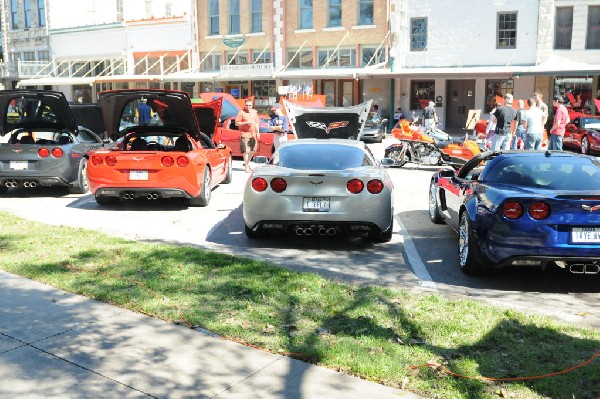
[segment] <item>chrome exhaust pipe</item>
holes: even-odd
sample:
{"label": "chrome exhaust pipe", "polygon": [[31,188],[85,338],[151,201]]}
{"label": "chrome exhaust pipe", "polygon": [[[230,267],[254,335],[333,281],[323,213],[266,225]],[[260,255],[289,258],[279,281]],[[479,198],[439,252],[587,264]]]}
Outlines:
{"label": "chrome exhaust pipe", "polygon": [[10,180],[12,181],[8,181],[4,184],[8,187],[13,187],[13,188],[18,186],[18,183],[14,180]]}
{"label": "chrome exhaust pipe", "polygon": [[298,226],[297,228],[296,226],[295,233],[296,235],[301,236],[304,234],[304,229],[302,227]]}
{"label": "chrome exhaust pipe", "polygon": [[304,229],[304,234],[307,236],[312,236],[313,234],[314,233],[312,228],[310,227]]}
{"label": "chrome exhaust pipe", "polygon": [[319,235],[324,236],[327,234],[327,229],[324,227],[320,227],[318,231]]}
{"label": "chrome exhaust pipe", "polygon": [[125,200],[133,200],[134,198],[134,194],[132,193],[127,193],[127,192],[122,194],[122,198]]}
{"label": "chrome exhaust pipe", "polygon": [[595,264],[574,264],[570,265],[569,270],[571,273],[576,274],[596,274],[600,273],[600,265],[593,263]]}
{"label": "chrome exhaust pipe", "polygon": [[158,194],[154,193],[153,195],[153,199],[156,200],[159,198]]}
{"label": "chrome exhaust pipe", "polygon": [[29,184],[31,185],[28,187],[33,188],[37,186],[37,182],[33,181],[32,180]]}
{"label": "chrome exhaust pipe", "polygon": [[334,227],[332,227],[327,229],[327,235],[331,236],[336,235],[337,231]]}
{"label": "chrome exhaust pipe", "polygon": [[26,180],[23,184],[24,187],[29,188],[29,182],[27,181]]}

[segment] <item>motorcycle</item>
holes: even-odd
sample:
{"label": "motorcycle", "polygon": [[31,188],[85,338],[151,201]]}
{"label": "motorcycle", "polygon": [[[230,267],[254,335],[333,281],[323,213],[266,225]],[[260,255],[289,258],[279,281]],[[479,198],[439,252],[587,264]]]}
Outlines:
{"label": "motorcycle", "polygon": [[427,129],[405,120],[401,120],[392,131],[392,135],[401,142],[397,143],[391,145],[385,149],[385,157],[394,160],[393,166],[401,167],[408,162],[424,165],[434,166],[449,165],[457,169],[463,165],[469,160],[481,152],[480,148],[475,141],[461,138],[453,138],[445,132],[436,127]]}

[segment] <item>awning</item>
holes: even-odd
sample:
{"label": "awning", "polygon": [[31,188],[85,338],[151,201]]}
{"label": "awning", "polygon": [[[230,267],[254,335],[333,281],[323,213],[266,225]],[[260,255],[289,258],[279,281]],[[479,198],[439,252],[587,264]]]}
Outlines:
{"label": "awning", "polygon": [[153,82],[162,81],[165,75],[135,75],[125,74],[123,75],[114,75],[98,76],[93,79],[95,83],[121,82]]}
{"label": "awning", "polygon": [[565,57],[552,56],[547,60],[539,64],[530,67],[526,70],[520,73],[522,75],[552,75],[569,76],[592,75],[596,75],[600,74],[600,64],[592,64],[581,62],[577,62]]}
{"label": "awning", "polygon": [[503,76],[510,77],[517,74],[521,74],[531,66],[512,66],[474,66],[452,67],[428,67],[406,68],[394,68],[393,77],[470,77],[498,75]]}
{"label": "awning", "polygon": [[317,68],[313,69],[290,69],[278,72],[279,71],[274,71],[274,77],[281,79],[326,79],[330,78],[343,79],[354,79],[360,71],[364,70],[364,68]]}
{"label": "awning", "polygon": [[207,82],[211,81],[215,79],[219,76],[219,72],[212,71],[214,72],[179,72],[168,74],[163,76],[163,81],[168,82]]}
{"label": "awning", "polygon": [[32,86],[49,86],[72,85],[90,85],[94,83],[95,78],[91,77],[45,77],[41,78],[36,78],[20,80],[17,84],[17,87]]}

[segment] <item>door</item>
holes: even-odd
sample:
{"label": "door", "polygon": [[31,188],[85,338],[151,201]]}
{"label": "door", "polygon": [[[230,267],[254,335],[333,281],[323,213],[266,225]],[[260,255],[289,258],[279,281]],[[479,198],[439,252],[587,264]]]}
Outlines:
{"label": "door", "polygon": [[326,101],[326,105],[331,106],[336,106],[336,80],[321,80],[321,92],[325,97]]}
{"label": "door", "polygon": [[344,107],[354,105],[354,80],[341,80],[340,83],[341,85],[340,100],[339,104]]}
{"label": "door", "polygon": [[475,105],[475,80],[448,80],[446,90],[447,101],[446,108],[446,129],[453,129],[462,131],[467,124],[467,117],[470,109],[474,109]]}

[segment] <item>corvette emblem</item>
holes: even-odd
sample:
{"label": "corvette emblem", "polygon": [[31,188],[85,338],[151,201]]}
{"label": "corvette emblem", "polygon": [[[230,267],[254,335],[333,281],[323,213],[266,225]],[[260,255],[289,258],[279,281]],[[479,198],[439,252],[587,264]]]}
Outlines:
{"label": "corvette emblem", "polygon": [[326,134],[329,134],[331,130],[345,127],[350,123],[347,121],[332,122],[327,125],[326,124],[321,122],[307,121],[307,125],[310,127],[325,130]]}
{"label": "corvette emblem", "polygon": [[138,162],[142,160],[144,158],[142,157],[132,157],[133,159],[134,160]]}
{"label": "corvette emblem", "polygon": [[312,181],[312,180],[309,182],[317,186],[323,183],[323,181]]}
{"label": "corvette emblem", "polygon": [[23,151],[21,150],[23,149],[15,149],[12,151],[18,154]]}
{"label": "corvette emblem", "polygon": [[582,209],[587,211],[592,212],[600,210],[600,205],[591,206],[583,204],[582,206],[581,204]]}

